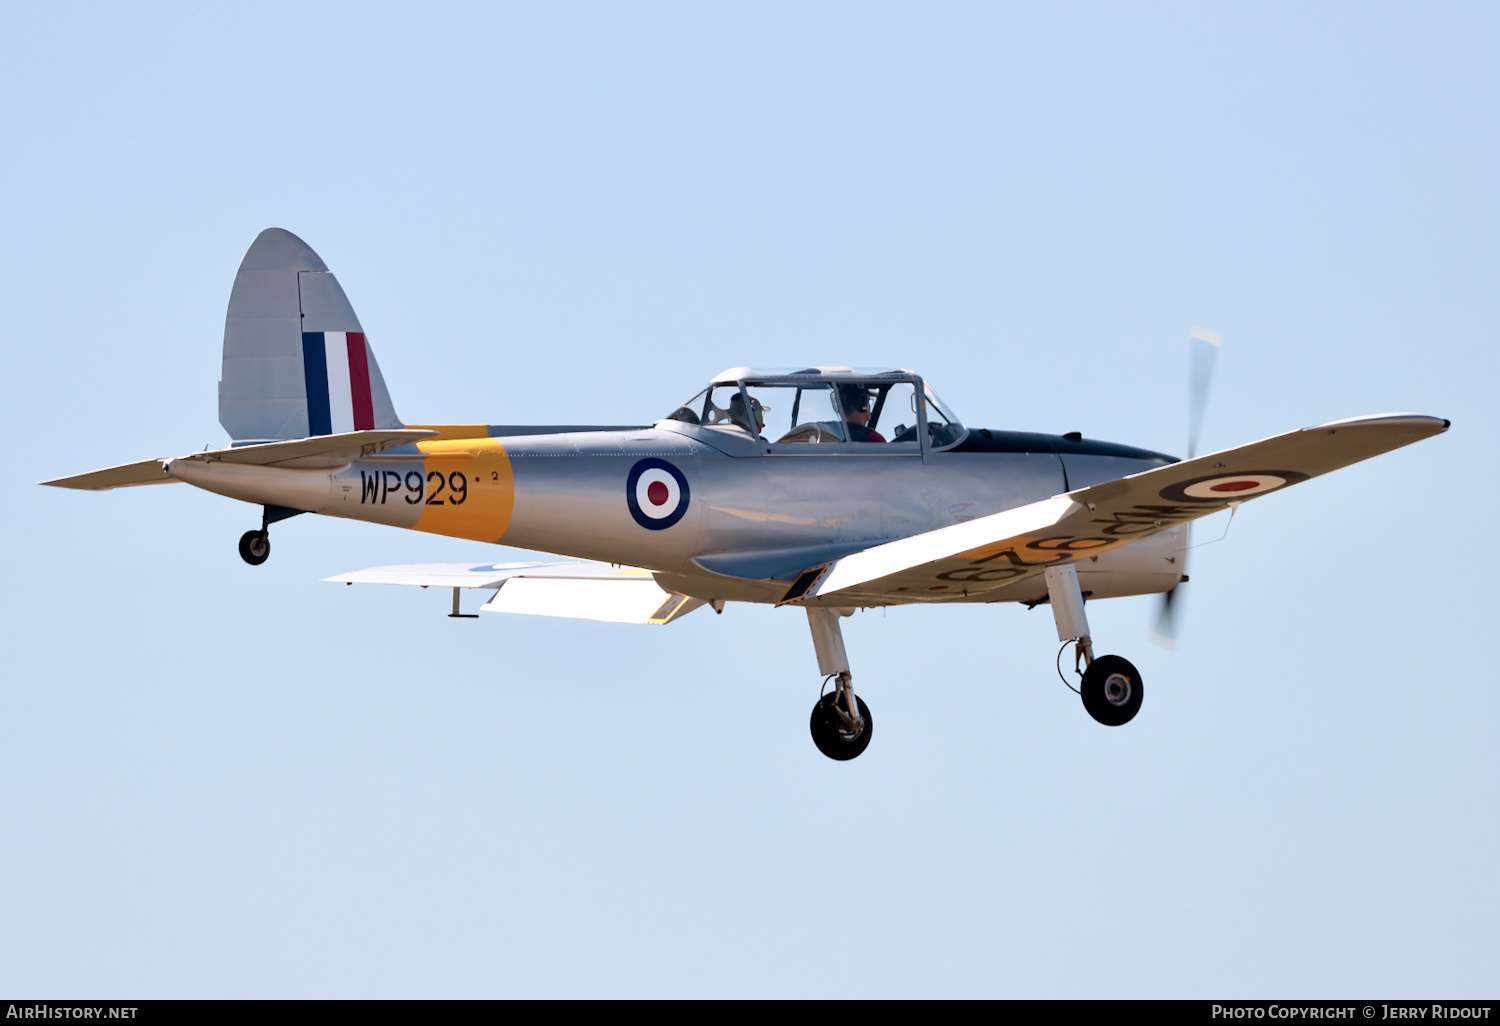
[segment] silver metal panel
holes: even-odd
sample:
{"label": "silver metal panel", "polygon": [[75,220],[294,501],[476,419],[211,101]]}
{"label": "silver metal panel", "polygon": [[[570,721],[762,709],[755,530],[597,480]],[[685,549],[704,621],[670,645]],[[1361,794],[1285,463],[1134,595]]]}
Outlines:
{"label": "silver metal panel", "polygon": [[[1060,461],[1053,455],[999,454],[925,464],[915,455],[883,455],[873,445],[858,456],[845,452],[823,456],[737,458],[693,441],[683,431],[646,430],[504,439],[515,477],[516,505],[504,543],[587,558],[623,561],[733,589],[715,576],[782,576],[836,554],[980,517],[1061,492],[1063,483]],[[690,484],[690,508],[680,522],[662,531],[645,528],[630,515],[625,483],[635,463],[645,456],[669,460]],[[792,567],[804,555],[808,562]]]}
{"label": "silver metal panel", "polygon": [[525,435],[541,435],[586,432],[624,432],[650,430],[646,427],[638,425],[486,425],[487,437],[504,438]]}
{"label": "silver metal panel", "polygon": [[[759,461],[765,469],[769,524],[781,540],[796,546],[880,538],[882,534],[885,504],[880,485],[883,471],[892,471],[886,464],[909,462],[901,457],[802,457],[780,458],[772,456]],[[920,466],[919,460],[908,461],[915,467]]]}
{"label": "silver metal panel", "polygon": [[184,458],[167,461],[166,470],[173,477],[209,491],[251,503],[269,503],[312,512],[326,512],[329,505],[332,476],[327,470],[298,470],[211,461],[196,461]]}
{"label": "silver metal panel", "polygon": [[286,270],[302,270],[327,271],[327,267],[314,251],[302,240],[291,232],[278,228],[268,228],[260,233],[247,251],[241,265],[241,271]]}
{"label": "silver metal panel", "polygon": [[[296,273],[287,271],[242,271],[236,276],[225,319],[231,324],[238,322],[267,322],[284,331],[293,330],[299,333],[296,339],[284,338],[288,345],[295,340],[300,354],[299,301]],[[260,341],[265,335],[244,335],[236,333],[225,333],[226,355],[251,356],[260,354]]]}
{"label": "silver metal panel", "polygon": [[308,434],[296,274],[288,271],[241,271],[236,278],[226,318],[220,396],[220,422],[233,439],[299,438]]}
{"label": "silver metal panel", "polygon": [[300,301],[302,331],[315,332],[364,332],[352,307],[334,275],[326,272],[301,272],[296,277]]}
{"label": "silver metal panel", "polygon": [[830,560],[838,558],[865,546],[863,542],[845,542],[828,545],[781,549],[753,549],[737,552],[728,552],[694,557],[691,562],[715,575],[756,580],[777,580],[788,583],[804,570]]}
{"label": "silver metal panel", "polygon": [[[679,434],[646,429],[626,432],[596,432],[508,438],[504,441],[515,483],[515,502],[504,544],[660,569],[684,566],[697,549],[705,498],[712,490],[701,471],[705,462],[728,463],[728,458]],[[635,521],[627,502],[626,485],[632,468],[644,458],[665,459],[680,470],[689,482],[688,508],[682,518],[666,529],[650,531]]]}
{"label": "silver metal panel", "polygon": [[1153,469],[1162,466],[1160,462],[1112,456],[1065,454],[1060,456],[1066,473],[1068,490],[1083,488]]}
{"label": "silver metal panel", "polygon": [[755,440],[746,431],[730,427],[709,427],[662,419],[654,425],[655,429],[692,438],[730,456],[749,457],[764,455],[767,446]]}
{"label": "silver metal panel", "polygon": [[308,433],[297,278],[298,271],[326,271],[326,265],[301,239],[281,229],[267,229],[257,237],[245,254],[234,283],[226,316],[220,389],[220,421],[231,438],[267,440],[305,437]]}
{"label": "silver metal panel", "polygon": [[1064,478],[1059,457],[1048,453],[936,454],[920,464],[889,463],[880,482],[886,505],[881,537],[894,539],[975,519],[1055,495],[1064,490]]}
{"label": "silver metal panel", "polygon": [[367,340],[366,346],[367,362],[370,376],[373,422],[375,429],[398,429],[405,426],[396,413],[373,350]]}

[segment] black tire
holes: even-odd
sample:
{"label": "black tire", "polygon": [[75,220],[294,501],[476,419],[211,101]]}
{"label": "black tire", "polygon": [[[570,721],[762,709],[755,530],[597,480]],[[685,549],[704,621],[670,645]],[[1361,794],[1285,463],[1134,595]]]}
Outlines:
{"label": "black tire", "polygon": [[1107,726],[1119,726],[1129,722],[1138,712],[1143,702],[1143,686],[1139,672],[1130,662],[1119,656],[1106,655],[1093,660],[1084,673],[1080,687],[1084,707],[1095,720]]}
{"label": "black tire", "polygon": [[835,691],[821,697],[815,705],[811,715],[810,728],[813,740],[820,752],[832,760],[845,761],[859,756],[868,746],[872,735],[873,721],[869,710],[863,699],[856,695],[856,703],[859,715],[863,720],[863,727],[857,734],[851,735],[845,731],[843,721],[834,705],[838,693]]}
{"label": "black tire", "polygon": [[246,563],[253,565],[261,565],[268,559],[270,551],[268,532],[253,530],[245,533],[239,541],[239,553]]}

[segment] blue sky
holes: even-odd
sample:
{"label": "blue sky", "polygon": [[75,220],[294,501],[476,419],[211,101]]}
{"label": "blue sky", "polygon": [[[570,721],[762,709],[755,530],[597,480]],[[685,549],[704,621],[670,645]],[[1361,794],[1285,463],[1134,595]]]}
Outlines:
{"label": "blue sky", "polygon": [[[116,5],[8,3],[0,14],[5,236],[0,273],[9,372],[0,387],[17,435],[2,492],[11,585],[0,600],[8,670],[0,687],[0,991],[53,996],[1493,996],[1497,984],[1498,696],[1485,671],[1496,559],[1473,520],[1496,505],[1497,14],[1485,4],[956,4]],[[434,593],[319,584],[332,573],[391,562],[508,558],[510,550],[306,517],[277,527],[272,561],[252,570],[234,552],[253,508],[179,486],[90,495],[35,487],[36,480],[223,443],[215,408],[223,314],[235,268],[256,232],[273,224],[300,234],[336,270],[370,336],[399,412],[410,421],[635,423],[664,414],[724,366],[832,363],[918,368],[970,425],[1084,434],[1174,452],[1184,448],[1187,330],[1203,324],[1224,336],[1204,450],[1359,413],[1413,410],[1453,419],[1449,433],[1244,507],[1226,541],[1195,551],[1181,649],[1149,646],[1150,598],[1090,606],[1097,644],[1139,664],[1149,697],[1129,728],[1099,728],[1054,677],[1051,618],[1012,607],[870,611],[845,622],[851,660],[880,728],[864,758],[835,765],[814,751],[805,724],[819,682],[804,619],[787,611],[733,606],[659,629],[499,616],[452,622]]]}

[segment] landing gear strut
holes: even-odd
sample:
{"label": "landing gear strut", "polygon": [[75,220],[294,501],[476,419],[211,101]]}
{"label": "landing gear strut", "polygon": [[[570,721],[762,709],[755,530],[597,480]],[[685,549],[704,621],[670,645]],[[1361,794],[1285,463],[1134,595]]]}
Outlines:
{"label": "landing gear strut", "polygon": [[833,692],[823,695],[815,705],[810,720],[810,729],[815,744],[821,753],[834,760],[845,761],[857,757],[868,746],[872,731],[872,718],[866,703],[857,696],[853,696],[858,716],[849,715],[847,702],[853,692],[841,686]]}
{"label": "landing gear strut", "polygon": [[1060,642],[1075,642],[1075,670],[1080,665],[1084,666],[1079,690],[1085,710],[1098,722],[1108,726],[1121,726],[1134,718],[1141,706],[1144,692],[1139,671],[1127,660],[1114,654],[1095,658],[1075,566],[1068,565],[1047,567],[1045,577]]}
{"label": "landing gear strut", "polygon": [[834,680],[834,690],[821,696],[811,712],[810,729],[815,744],[821,753],[834,760],[845,761],[855,758],[868,747],[873,732],[873,720],[866,703],[855,694],[838,620],[844,613],[835,609],[808,606],[807,611],[821,674],[825,674],[825,687],[828,680]]}
{"label": "landing gear strut", "polygon": [[266,504],[263,508],[262,527],[258,530],[247,531],[240,538],[238,547],[240,555],[245,562],[253,566],[261,565],[268,559],[270,552],[269,534],[268,529],[271,524],[300,514],[306,511]]}

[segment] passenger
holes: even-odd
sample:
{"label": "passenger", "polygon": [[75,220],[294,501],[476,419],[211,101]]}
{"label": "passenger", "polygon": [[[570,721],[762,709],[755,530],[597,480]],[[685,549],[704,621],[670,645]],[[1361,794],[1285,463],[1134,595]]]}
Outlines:
{"label": "passenger", "polygon": [[741,394],[735,393],[730,398],[728,404],[728,415],[732,422],[748,431],[759,440],[766,441],[760,434],[765,425],[764,413],[771,408],[762,405],[759,400],[752,396],[750,398],[750,410],[754,420],[754,428],[751,427],[751,418],[746,415],[744,402]]}
{"label": "passenger", "polygon": [[845,426],[850,442],[870,442],[885,443],[886,439],[876,431],[868,427],[871,416],[870,394],[867,386],[846,384],[838,387],[837,392],[845,420]]}

